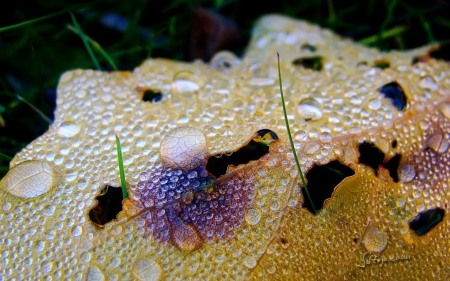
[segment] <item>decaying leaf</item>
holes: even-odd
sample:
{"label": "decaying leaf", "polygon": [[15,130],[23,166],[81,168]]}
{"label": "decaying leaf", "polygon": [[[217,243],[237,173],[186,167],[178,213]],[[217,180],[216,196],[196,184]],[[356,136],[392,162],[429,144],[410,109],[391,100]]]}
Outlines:
{"label": "decaying leaf", "polygon": [[[0,249],[3,256],[0,275],[7,279],[132,280],[447,280],[450,274],[450,253],[448,140],[450,132],[450,67],[447,61],[431,59],[413,64],[413,59],[427,53],[429,47],[409,51],[384,53],[357,44],[311,24],[279,16],[266,16],[257,23],[249,48],[241,62],[230,53],[217,54],[210,64],[189,64],[160,59],[147,60],[132,72],[103,72],[88,70],[75,70],[64,73],[60,79],[55,121],[47,132],[24,149],[12,160],[10,171],[0,183]],[[314,181],[308,172],[316,166],[323,166],[323,178],[342,176],[338,185],[327,189],[332,191],[316,215],[303,208],[304,199],[284,123],[277,79],[276,52],[281,53],[284,90],[296,151],[308,180]],[[88,213],[97,203],[96,197],[107,186],[120,186],[114,133],[120,138],[130,197],[122,202],[124,208],[115,219],[101,226],[91,221]],[[321,57],[321,68],[311,68],[297,65],[312,56]],[[218,166],[233,163],[222,169],[226,173],[216,178],[208,169],[213,158]],[[142,89],[149,89],[161,95],[151,102],[142,100]],[[353,171],[350,177],[328,164],[337,161]],[[32,185],[38,192],[31,196],[23,196]],[[390,62],[384,69],[374,66],[380,60]],[[23,167],[41,165],[38,172]],[[15,178],[27,180],[27,185],[19,184]]]}

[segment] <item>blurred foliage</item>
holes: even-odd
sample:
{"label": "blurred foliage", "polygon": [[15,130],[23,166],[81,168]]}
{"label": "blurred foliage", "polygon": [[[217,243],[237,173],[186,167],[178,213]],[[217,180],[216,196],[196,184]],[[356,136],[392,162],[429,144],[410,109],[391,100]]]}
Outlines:
{"label": "blurred foliage", "polygon": [[[449,39],[450,29],[450,2],[446,0],[417,1],[395,0],[338,1],[328,0],[296,1],[286,0],[272,1],[265,5],[258,1],[216,0],[134,1],[69,1],[65,0],[45,1],[19,1],[10,2],[10,8],[0,10],[0,154],[12,157],[25,146],[46,131],[49,125],[38,111],[52,119],[55,106],[56,88],[59,77],[66,70],[78,68],[96,68],[77,32],[82,31],[91,46],[102,69],[111,70],[111,62],[108,58],[112,59],[120,70],[131,70],[148,57],[165,57],[177,60],[185,60],[193,12],[196,7],[202,7],[234,20],[242,33],[242,40],[232,51],[239,55],[243,54],[255,21],[263,14],[278,13],[306,20],[334,30],[338,33],[383,49],[405,49],[417,47],[431,42]],[[8,157],[0,157],[0,179],[7,171],[9,163]],[[70,13],[74,15],[79,25],[79,29],[75,26]],[[22,101],[27,100],[33,107]]]}

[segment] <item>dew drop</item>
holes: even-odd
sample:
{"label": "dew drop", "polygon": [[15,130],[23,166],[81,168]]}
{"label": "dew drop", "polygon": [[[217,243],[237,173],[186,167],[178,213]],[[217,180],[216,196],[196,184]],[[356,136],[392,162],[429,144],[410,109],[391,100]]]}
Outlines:
{"label": "dew drop", "polygon": [[156,281],[160,279],[162,274],[162,271],[160,265],[151,259],[143,258],[136,261],[133,266],[132,272],[135,278],[140,281]]}
{"label": "dew drop", "polygon": [[430,76],[425,76],[420,79],[419,86],[424,89],[435,90],[437,90],[439,87],[435,80]]}
{"label": "dew drop", "polygon": [[306,98],[299,102],[297,109],[301,117],[305,119],[306,120],[317,120],[321,118],[323,114],[322,113],[320,103],[318,102],[314,99],[310,98]]}
{"label": "dew drop", "polygon": [[69,138],[74,136],[78,134],[80,130],[80,126],[79,126],[73,122],[69,121],[67,121],[62,123],[61,123],[57,130],[57,133],[59,136]]}
{"label": "dew drop", "polygon": [[275,79],[266,77],[253,77],[248,80],[248,84],[254,86],[269,86],[274,84],[275,83]]}
{"label": "dew drop", "polygon": [[370,109],[375,110],[379,110],[381,108],[382,104],[381,100],[375,98],[370,100],[368,105]]}
{"label": "dew drop", "polygon": [[74,226],[72,229],[72,234],[74,237],[78,237],[81,236],[82,232],[83,232],[83,228],[80,226]]}
{"label": "dew drop", "polygon": [[257,263],[255,259],[254,258],[250,256],[246,256],[245,258],[244,256],[243,263],[246,267],[251,269],[255,267]]}
{"label": "dew drop", "polygon": [[445,117],[450,118],[450,103],[443,103],[438,107],[440,111]]}
{"label": "dew drop", "polygon": [[3,211],[6,212],[10,210],[12,206],[11,203],[7,202],[4,202],[3,206],[2,207]]}
{"label": "dew drop", "polygon": [[176,93],[182,94],[185,93],[191,93],[196,91],[199,90],[199,85],[194,82],[188,80],[180,79],[179,80],[175,80],[172,84],[172,90]]}
{"label": "dew drop", "polygon": [[259,223],[261,219],[261,214],[259,210],[255,208],[249,208],[245,214],[245,219],[247,223],[253,226]]}
{"label": "dew drop", "polygon": [[105,279],[105,277],[102,271],[96,266],[90,266],[87,271],[86,280],[89,281],[104,281]]}
{"label": "dew drop", "polygon": [[414,167],[414,166],[406,164],[403,164],[400,171],[399,177],[402,182],[410,182],[414,179],[416,175],[416,171]]}
{"label": "dew drop", "polygon": [[240,60],[236,56],[234,53],[227,51],[220,51],[214,55],[210,62],[210,67],[221,71],[225,71],[231,68],[233,68],[239,65],[240,64]]}
{"label": "dew drop", "polygon": [[426,145],[437,153],[444,153],[448,148],[449,144],[447,138],[445,137],[441,134],[436,134],[427,139]]}
{"label": "dew drop", "polygon": [[332,137],[330,133],[324,132],[325,133],[321,133],[319,139],[321,140],[319,141],[326,142],[330,142],[332,141]]}
{"label": "dew drop", "polygon": [[26,161],[19,164],[10,169],[6,175],[0,182],[0,188],[13,195],[24,199],[33,198],[42,195],[58,184],[58,177],[56,172],[51,165],[45,162],[36,160],[29,160],[31,161]]}
{"label": "dew drop", "polygon": [[363,241],[362,241],[366,249],[370,252],[380,252],[384,250],[387,245],[388,239],[388,235],[383,230],[379,230],[379,229],[373,226],[370,226],[368,230],[366,232]]}
{"label": "dew drop", "polygon": [[165,135],[161,142],[160,153],[161,160],[165,166],[171,168],[188,170],[196,168],[204,162],[207,154],[206,139],[203,133],[199,129],[188,127],[180,127],[171,131]]}

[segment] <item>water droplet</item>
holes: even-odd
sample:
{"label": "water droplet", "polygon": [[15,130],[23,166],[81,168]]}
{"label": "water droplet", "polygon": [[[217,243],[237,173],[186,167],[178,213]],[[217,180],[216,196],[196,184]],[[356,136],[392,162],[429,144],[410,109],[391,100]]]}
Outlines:
{"label": "water droplet", "polygon": [[193,169],[204,163],[207,154],[206,139],[203,133],[199,129],[188,127],[180,127],[171,131],[165,135],[161,142],[160,153],[161,160],[166,167],[177,169],[182,169],[186,170]]}
{"label": "water droplet", "polygon": [[80,130],[80,127],[74,123],[70,121],[66,121],[66,122],[61,123],[57,130],[57,133],[59,136],[69,138],[74,136],[78,134]]}
{"label": "water droplet", "polygon": [[250,256],[245,256],[243,260],[243,264],[247,267],[251,269],[255,267],[257,263],[255,259],[254,258]]}
{"label": "water droplet", "polygon": [[319,139],[323,142],[330,142],[332,141],[332,137],[330,133],[324,132],[325,133],[321,133]]}
{"label": "water droplet", "polygon": [[53,167],[46,162],[35,160],[29,160],[31,161],[26,161],[19,164],[10,169],[6,175],[0,182],[0,188],[13,195],[25,199],[37,197],[45,193],[53,187],[58,184],[57,180],[59,177]]}
{"label": "water droplet", "polygon": [[255,225],[259,223],[261,219],[261,214],[259,210],[255,208],[249,208],[245,214],[245,219],[247,223],[251,225]]}
{"label": "water droplet", "polygon": [[172,83],[172,90],[177,93],[191,93],[196,91],[199,90],[199,85],[191,81],[187,80],[179,79],[181,80],[177,80]]}
{"label": "water droplet", "polygon": [[105,279],[105,277],[102,271],[96,266],[90,266],[87,271],[86,278],[87,281],[104,281]]}
{"label": "water droplet", "polygon": [[445,103],[447,102],[443,103],[438,107],[441,112],[445,117],[450,118],[450,103]]}
{"label": "water droplet", "polygon": [[449,144],[447,138],[443,136],[445,135],[440,134],[436,134],[427,139],[426,145],[437,153],[444,153],[448,148]]}
{"label": "water droplet", "polygon": [[437,90],[439,87],[437,83],[436,82],[433,77],[426,75],[428,76],[425,76],[420,79],[419,86],[424,89],[435,90]]}
{"label": "water droplet", "polygon": [[254,86],[269,86],[274,84],[275,83],[275,79],[266,77],[253,77],[248,80],[248,84]]}
{"label": "water droplet", "polygon": [[83,228],[80,226],[74,226],[72,229],[72,234],[74,237],[78,237],[81,236],[82,232],[83,232]]}
{"label": "water droplet", "polygon": [[406,164],[404,164],[403,166],[402,164],[401,170],[399,176],[401,181],[407,183],[405,182],[410,182],[414,179],[416,175],[416,171],[414,167],[414,166]]}
{"label": "water droplet", "polygon": [[73,71],[68,71],[64,73],[63,74],[60,78],[60,83],[64,83],[69,81],[72,80],[73,76]]}
{"label": "water droplet", "polygon": [[215,69],[222,71],[225,71],[231,68],[233,68],[239,65],[240,64],[240,60],[236,57],[234,53],[227,51],[220,51],[214,55],[210,62],[210,66]]}
{"label": "water droplet", "polygon": [[46,261],[41,264],[41,269],[44,274],[49,274],[51,271],[53,267],[53,262],[50,262]]}
{"label": "water droplet", "polygon": [[140,281],[156,281],[161,279],[162,274],[162,270],[159,264],[154,261],[150,259],[145,258],[141,258],[135,262],[134,263],[132,271],[134,277]]}
{"label": "water droplet", "polygon": [[381,108],[382,104],[381,100],[375,98],[370,100],[368,105],[370,109],[375,110],[379,110]]}
{"label": "water droplet", "polygon": [[317,120],[321,118],[323,114],[322,113],[320,103],[318,102],[314,99],[310,98],[306,98],[299,102],[297,109],[301,117],[307,120]]}
{"label": "water droplet", "polygon": [[12,206],[11,203],[7,202],[4,202],[3,206],[2,207],[3,211],[6,212],[10,210]]}
{"label": "water droplet", "polygon": [[362,242],[367,250],[371,252],[380,252],[384,250],[387,245],[388,240],[388,236],[387,233],[373,226],[370,226],[368,230],[366,232]]}

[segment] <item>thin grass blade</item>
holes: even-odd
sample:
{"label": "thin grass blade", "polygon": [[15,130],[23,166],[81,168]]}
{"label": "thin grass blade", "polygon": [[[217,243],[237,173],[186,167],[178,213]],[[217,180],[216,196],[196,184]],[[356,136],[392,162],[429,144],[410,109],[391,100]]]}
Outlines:
{"label": "thin grass blade", "polygon": [[23,102],[29,106],[31,108],[37,113],[41,116],[41,118],[45,120],[48,124],[51,124],[52,122],[52,120],[43,113],[36,107],[32,104],[19,95],[17,94],[16,93],[16,98],[22,102]]}
{"label": "thin grass blade", "polygon": [[71,12],[71,16],[75,29],[82,40],[89,55],[95,66],[98,70],[101,70],[100,64],[99,63],[92,50],[92,49],[88,43],[88,39],[85,37],[87,37],[81,29],[74,15]]}
{"label": "thin grass blade", "polygon": [[120,141],[117,135],[118,134],[115,135],[116,139],[116,146],[118,158],[119,168],[120,175],[121,185],[122,190],[123,198],[124,199],[128,198],[128,195],[126,187],[126,182],[124,169],[123,165],[123,161],[121,149]]}
{"label": "thin grass blade", "polygon": [[298,170],[300,175],[303,186],[303,187],[314,212],[315,215],[317,212],[312,199],[308,190],[308,188],[304,177],[301,168],[297,155],[294,145],[291,133],[288,119],[287,114],[284,97],[282,86],[282,79],[280,63],[280,58],[279,53],[277,53],[278,65],[278,69],[279,81],[281,97],[286,127],[290,142],[291,148],[292,149],[296,164]]}

